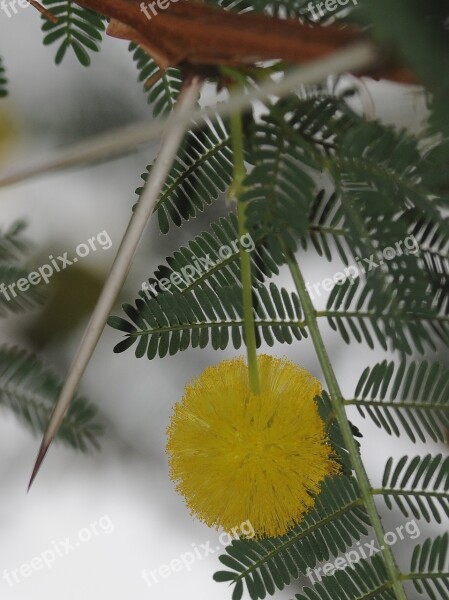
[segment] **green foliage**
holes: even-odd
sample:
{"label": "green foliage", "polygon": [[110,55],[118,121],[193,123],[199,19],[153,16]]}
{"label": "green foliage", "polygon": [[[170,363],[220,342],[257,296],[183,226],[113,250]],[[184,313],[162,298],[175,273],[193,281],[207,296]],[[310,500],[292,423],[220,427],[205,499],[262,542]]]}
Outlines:
{"label": "green foliage", "polygon": [[55,23],[42,16],[43,21],[42,30],[44,34],[44,44],[49,45],[55,43],[59,44],[55,57],[56,64],[60,64],[69,48],[71,48],[81,65],[88,67],[91,61],[88,51],[98,52],[102,38],[102,34],[105,29],[103,18],[98,14],[78,5],[71,0],[43,0],[44,6],[59,20]]}
{"label": "green foliage", "polygon": [[[341,16],[339,13],[345,14],[347,11],[338,10],[338,4],[336,10],[330,10],[326,8],[325,3],[321,3],[317,0],[289,0],[255,0],[251,1],[245,0],[209,0],[208,4],[217,5],[239,12],[244,12],[251,11],[262,12],[279,17],[300,18],[315,23],[319,20],[325,20],[331,17]],[[310,12],[309,5],[311,5],[315,10]]]}
{"label": "green foliage", "polygon": [[[432,133],[443,133],[447,137],[449,130],[447,118],[447,107],[449,99],[449,42],[447,32],[447,20],[449,16],[449,7],[446,0],[430,0],[424,4],[418,0],[397,0],[393,5],[387,0],[382,0],[375,2],[368,0],[360,0],[360,11],[359,18],[370,25],[374,25],[377,36],[394,44],[408,65],[412,67],[418,78],[433,94],[431,100],[432,114],[429,121]],[[387,13],[389,18],[384,18]]]}
{"label": "green foliage", "polygon": [[[187,248],[180,248],[173,256],[167,258],[167,265],[160,265],[154,277],[149,279],[146,291],[141,291],[134,307],[130,305],[122,306],[129,320],[113,316],[109,321],[110,325],[127,334],[127,338],[116,346],[115,351],[122,352],[137,342],[136,356],[141,357],[146,353],[149,359],[159,356],[172,355],[191,346],[204,348],[211,342],[214,349],[225,349],[231,342],[235,349],[241,347],[243,336],[243,310],[241,293],[237,222],[235,215],[231,213],[227,219],[221,218],[218,223],[211,225],[212,233],[204,232],[189,243]],[[298,340],[307,335],[302,322],[302,314],[297,296],[279,288],[272,282],[268,287],[261,284],[266,278],[279,273],[278,265],[265,247],[261,245],[254,249],[251,255],[255,285],[254,290],[254,307],[256,319],[256,332],[259,345],[262,339],[272,347],[274,340],[291,344],[294,338]],[[250,238],[245,237],[246,249],[251,250]],[[223,254],[223,247],[229,249]]]}
{"label": "green foliage", "polygon": [[369,416],[376,425],[387,433],[399,437],[403,431],[414,443],[418,439],[424,443],[429,439],[442,442],[446,440],[449,423],[449,371],[438,364],[425,361],[419,363],[403,360],[399,363],[384,361],[364,370],[358,383],[355,393],[356,399],[346,404],[354,404],[363,417]]}
{"label": "green foliage", "polygon": [[[0,405],[10,409],[35,433],[43,434],[46,428],[52,411],[57,400],[61,387],[61,381],[34,356],[16,348],[3,345],[0,349]],[[67,445],[78,450],[86,451],[91,447],[98,447],[98,437],[101,433],[102,429],[97,420],[97,409],[83,398],[77,396],[72,403],[58,435],[58,439]]]}
{"label": "green foliage", "polygon": [[[358,299],[358,309],[363,304],[367,312],[381,314],[383,336],[392,338],[393,348],[410,354],[412,343],[421,354],[426,346],[434,347],[429,330],[433,325],[432,321],[438,307],[429,303],[429,292],[439,287],[447,295],[443,282],[431,275],[432,269],[424,268],[418,252],[413,248],[406,250],[405,240],[412,241],[409,234],[425,219],[433,231],[435,239],[447,240],[449,230],[438,201],[434,193],[434,173],[431,163],[419,153],[417,140],[404,133],[399,133],[375,123],[362,123],[353,126],[339,138],[336,156],[332,158],[331,172],[341,199],[341,207],[348,240],[354,257],[359,257],[366,270],[366,284]],[[336,291],[332,299],[336,302],[349,299],[355,291],[343,285],[341,291]],[[411,313],[429,314],[430,324],[409,319]],[[447,339],[447,324],[443,321],[440,328],[442,338]],[[367,267],[366,260],[374,258],[374,268]],[[407,341],[407,335],[402,333],[403,328],[413,339]]]}
{"label": "green foliage", "polygon": [[351,263],[351,257],[348,245],[345,239],[347,232],[345,228],[340,202],[336,193],[327,194],[325,190],[320,190],[311,204],[311,208],[309,216],[309,227],[306,235],[302,236],[300,240],[302,248],[307,251],[309,247],[313,247],[318,255],[325,258],[330,262],[332,261],[336,250],[343,263],[347,266]]}
{"label": "green foliage", "polygon": [[[410,355],[413,349],[422,354],[428,349],[436,350],[435,337],[439,338],[444,344],[449,345],[449,316],[437,313],[437,309],[435,297],[427,295],[427,302],[420,300],[420,311],[404,310],[401,295],[399,300],[394,287],[390,285],[390,299],[385,297],[386,304],[379,310],[379,289],[375,281],[366,281],[364,285],[360,277],[350,277],[342,283],[334,287],[329,297],[326,311],[321,315],[326,317],[332,329],[339,332],[345,342],[349,344],[353,339],[360,343],[365,342],[370,348],[374,348],[375,339],[385,351],[388,347],[387,341],[389,340],[393,349]],[[411,284],[413,288],[418,287],[413,278]]]}
{"label": "green foliage", "polygon": [[[204,284],[215,289],[236,285],[240,282],[239,249],[241,243],[246,251],[251,252],[252,264],[252,274],[255,281],[262,282],[269,277],[279,274],[279,266],[270,254],[266,247],[247,236],[240,242],[237,219],[234,213],[230,213],[227,218],[221,217],[217,223],[212,223],[210,227],[211,231],[202,233],[190,241],[186,247],[182,247],[171,256],[166,258],[166,264],[158,266],[153,278],[149,278],[147,288],[150,292],[157,293],[163,291],[162,280],[172,278],[173,282],[170,287],[172,290],[184,293]],[[177,278],[173,273],[180,273],[182,278]]]}
{"label": "green foliage", "polygon": [[376,598],[376,600],[394,600],[395,596],[391,589],[389,589],[388,576],[382,561],[379,556],[375,556],[370,560],[364,560],[344,570],[337,570],[335,574],[324,577],[322,583],[318,583],[312,588],[305,587],[302,594],[296,594],[295,598],[298,600],[359,600],[371,598]]}
{"label": "green foliage", "polygon": [[323,486],[314,508],[306,514],[304,520],[284,536],[257,540],[234,540],[226,549],[226,554],[220,556],[220,561],[229,570],[217,572],[214,576],[215,581],[230,582],[234,584],[233,600],[242,598],[245,584],[250,597],[254,600],[265,597],[266,593],[273,595],[276,589],[281,590],[293,580],[298,578],[301,573],[305,574],[310,566],[314,566],[317,561],[326,561],[344,551],[356,540],[367,534],[367,516],[360,501],[355,481],[344,477],[326,480]]}
{"label": "green foliage", "polygon": [[382,494],[386,504],[391,510],[395,504],[400,509],[403,515],[407,517],[411,515],[416,519],[425,519],[428,523],[434,520],[438,523],[442,523],[441,514],[449,518],[449,457],[443,458],[441,454],[434,456],[429,454],[424,457],[416,456],[411,459],[405,455],[395,465],[393,457],[389,459],[386,465],[382,483]]}
{"label": "green foliage", "polygon": [[291,250],[296,248],[295,237],[305,234],[308,223],[307,219],[314,196],[314,181],[303,165],[316,166],[309,157],[306,149],[296,141],[293,135],[284,135],[280,130],[283,123],[287,129],[289,124],[285,121],[285,113],[273,110],[268,117],[263,117],[263,123],[256,125],[252,135],[252,144],[249,161],[255,167],[244,182],[246,190],[241,199],[248,204],[246,211],[247,226],[250,232],[258,232],[260,228],[266,236],[270,248],[276,255],[283,254],[279,242],[280,237]]}
{"label": "green foliage", "polygon": [[16,313],[24,312],[36,305],[42,303],[42,296],[36,287],[32,287],[26,291],[20,291],[16,286],[17,281],[28,276],[29,272],[28,270],[15,266],[7,266],[0,264],[0,282],[6,286],[0,290],[0,317],[6,316],[7,312]]}
{"label": "green foliage", "polygon": [[15,263],[21,260],[30,250],[30,243],[24,238],[23,233],[26,227],[26,223],[22,221],[16,221],[4,232],[0,231],[0,263],[3,264],[11,261]]}
{"label": "green foliage", "polygon": [[6,70],[4,66],[2,57],[0,55],[0,98],[6,97],[8,93],[7,86],[8,81],[6,75]]}
{"label": "green foliage", "polygon": [[[24,350],[2,344],[0,348],[0,406],[12,410],[21,421],[37,434],[44,433],[61,388],[61,383],[57,376],[50,370],[35,356]],[[7,287],[0,291],[0,317],[4,317],[9,312],[25,312],[43,300],[41,295],[34,286],[23,292],[14,287],[12,292],[8,285],[28,276],[29,270],[25,264],[31,248],[30,242],[24,237],[25,223],[20,221],[12,224],[7,230],[0,232],[0,283]],[[86,451],[93,447],[98,447],[97,439],[102,430],[97,420],[97,411],[94,406],[78,395],[71,406],[58,435],[59,440],[76,449]]]}
{"label": "green foliage", "polygon": [[[350,476],[352,472],[352,468],[349,454],[343,440],[338,422],[333,411],[331,398],[327,392],[323,390],[320,396],[316,398],[320,416],[326,425],[326,429],[328,437],[332,444],[335,455],[342,467],[342,470],[345,475]],[[355,438],[363,437],[358,428],[350,422],[352,433]],[[358,441],[356,446],[359,446]]]}
{"label": "green foliage", "polygon": [[[19,312],[23,312],[42,302],[42,297],[39,291],[34,286],[25,292],[19,290],[16,286],[18,280],[28,276],[28,272],[23,263],[30,249],[30,245],[23,235],[25,224],[21,221],[12,224],[5,232],[0,232],[0,282],[2,286],[0,290],[0,316],[3,317],[9,312],[15,313]],[[12,290],[7,286],[13,285]]]}
{"label": "green foliage", "polygon": [[181,75],[179,69],[171,68],[164,72],[159,80],[154,83],[149,90],[145,83],[159,71],[157,64],[138,46],[134,43],[130,43],[129,50],[133,54],[133,59],[139,72],[138,80],[144,84],[143,90],[148,93],[148,103],[154,105],[153,112],[154,116],[166,114],[172,111],[175,105],[181,86]]}
{"label": "green foliage", "polygon": [[248,228],[255,235],[261,230],[276,257],[283,254],[278,240],[282,239],[282,245],[295,250],[298,236],[305,246],[304,236],[310,227],[309,217],[314,218],[317,208],[316,184],[313,172],[320,173],[331,150],[334,146],[335,137],[348,129],[357,118],[339,99],[330,97],[302,98],[295,97],[285,100],[281,100],[271,106],[269,114],[262,117],[262,122],[256,125],[251,132],[251,142],[248,161],[254,168],[243,184],[248,189],[241,198],[248,203],[246,211]]}
{"label": "green foliage", "polygon": [[[122,306],[129,320],[114,316],[109,319],[109,325],[126,333],[127,337],[113,348],[115,352],[122,352],[138,342],[135,352],[137,359],[145,355],[151,360],[157,355],[162,358],[168,354],[171,356],[190,347],[205,348],[210,342],[215,350],[227,348],[230,343],[237,349],[241,347],[243,338],[243,309],[240,285],[221,288],[219,293],[208,286],[197,287],[194,291],[180,292],[165,292],[154,297],[137,299],[134,306],[126,304]],[[295,337],[298,341],[307,336],[297,296],[271,283],[269,288],[261,285],[254,288],[254,300],[256,316],[255,324],[259,347],[262,339],[271,347],[275,340],[282,343],[291,343]]]}
{"label": "green foliage", "polygon": [[412,559],[411,569],[412,573],[409,577],[412,581],[417,592],[430,600],[447,600],[449,589],[449,533],[437,537],[433,540],[428,538],[422,545],[418,544],[415,548]]}
{"label": "green foliage", "polygon": [[[215,123],[206,124],[198,130],[189,131],[186,136],[159,198],[155,208],[158,217],[159,227],[163,233],[168,233],[171,224],[180,226],[201,212],[224,192],[231,182],[232,174],[232,157],[228,127],[218,118]],[[147,167],[147,171],[141,177],[146,181],[151,167]],[[139,188],[135,191],[140,195],[144,188]]]}

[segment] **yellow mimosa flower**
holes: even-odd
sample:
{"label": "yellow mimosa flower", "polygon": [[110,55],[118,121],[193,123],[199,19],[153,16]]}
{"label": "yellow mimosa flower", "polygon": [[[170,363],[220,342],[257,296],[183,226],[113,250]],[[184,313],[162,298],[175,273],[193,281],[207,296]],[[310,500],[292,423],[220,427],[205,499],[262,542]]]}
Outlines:
{"label": "yellow mimosa flower", "polygon": [[310,373],[287,360],[260,354],[258,361],[261,386],[261,393],[254,396],[249,387],[247,366],[243,358],[227,360],[208,368],[196,379],[187,386],[182,401],[176,404],[168,431],[167,451],[169,455],[171,475],[192,513],[209,526],[221,527],[227,532],[249,520],[258,537],[283,535],[298,522],[313,505],[325,477],[338,474],[339,468],[327,439],[324,424],[318,413],[315,397],[321,393],[321,384]]}

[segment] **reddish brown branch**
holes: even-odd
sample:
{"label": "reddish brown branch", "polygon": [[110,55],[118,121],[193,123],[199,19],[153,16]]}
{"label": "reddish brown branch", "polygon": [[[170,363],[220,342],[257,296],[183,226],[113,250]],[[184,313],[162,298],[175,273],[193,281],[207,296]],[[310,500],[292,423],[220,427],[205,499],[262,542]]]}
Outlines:
{"label": "reddish brown branch", "polygon": [[[107,32],[111,36],[132,41],[138,44],[154,59],[161,69],[187,64],[195,67],[224,65],[238,67],[266,60],[279,59],[289,63],[300,64],[323,58],[353,43],[364,35],[361,31],[352,27],[326,26],[309,26],[292,19],[279,19],[252,13],[239,14],[219,8],[184,0],[173,2],[164,0],[165,9],[157,9],[158,3],[150,2],[157,13],[152,13],[144,2],[137,0],[77,0],[78,4],[109,17],[110,21]],[[378,77],[407,80],[408,75],[385,67],[379,59],[379,64],[374,66]]]}

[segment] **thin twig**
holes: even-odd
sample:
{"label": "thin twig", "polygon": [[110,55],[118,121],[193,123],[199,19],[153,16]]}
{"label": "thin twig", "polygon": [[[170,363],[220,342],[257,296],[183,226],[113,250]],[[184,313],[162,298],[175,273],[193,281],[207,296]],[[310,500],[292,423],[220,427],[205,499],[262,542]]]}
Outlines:
{"label": "thin twig", "polygon": [[[29,484],[29,488],[37,474],[48,449],[61,424],[80,381],[94,351],[105,326],[107,320],[128,273],[130,265],[144,230],[153,211],[154,207],[177,153],[185,131],[192,117],[201,86],[201,80],[195,76],[182,91],[175,109],[174,118],[170,121],[159,153],[143,193],[126,230],[110,272],[96,305],[79,348],[74,358],[40,448]],[[179,122],[184,123],[184,127],[180,127]]]}
{"label": "thin twig", "polygon": [[[248,94],[243,92],[236,95],[225,103],[202,109],[194,113],[192,119],[197,127],[216,116],[228,116],[234,112],[244,110],[256,100],[264,100],[270,96],[283,97],[301,85],[310,85],[324,80],[328,75],[363,70],[376,62],[378,54],[372,43],[367,41],[355,44],[324,59],[314,61],[292,71],[279,82],[270,80]],[[50,157],[40,160],[34,160],[14,172],[0,174],[0,188],[28,180],[37,176],[84,164],[90,165],[96,161],[108,159],[133,151],[138,147],[159,137],[166,126],[166,119],[142,123],[111,132],[56,152]],[[190,124],[185,117],[176,114],[174,122],[182,129]]]}
{"label": "thin twig", "polygon": [[[260,379],[258,366],[257,349],[252,291],[251,261],[248,253],[240,246],[240,262],[244,325],[244,332],[247,354],[249,382],[251,391],[255,394],[260,394]],[[242,116],[240,112],[236,111],[231,116],[231,137],[234,169],[233,186],[237,202],[238,231],[240,240],[248,233],[246,226],[246,204],[242,199],[243,191],[243,183],[246,176],[244,157],[244,146]]]}
{"label": "thin twig", "polygon": [[28,0],[29,3],[48,19],[54,23],[58,23],[58,18],[52,13],[40,4],[38,1],[34,0]]}
{"label": "thin twig", "polygon": [[[340,429],[340,434],[343,440],[356,478],[360,496],[362,499],[378,541],[381,545],[385,537],[385,532],[374,499],[371,485],[358,448],[357,448],[344,406],[344,399],[321,334],[318,324],[316,311],[306,287],[302,272],[292,252],[286,251],[287,262],[293,279],[312,342],[329,390],[333,411]],[[382,554],[386,572],[391,582],[391,587],[396,600],[407,600],[400,574],[394,555],[389,545],[385,543],[382,547]]]}

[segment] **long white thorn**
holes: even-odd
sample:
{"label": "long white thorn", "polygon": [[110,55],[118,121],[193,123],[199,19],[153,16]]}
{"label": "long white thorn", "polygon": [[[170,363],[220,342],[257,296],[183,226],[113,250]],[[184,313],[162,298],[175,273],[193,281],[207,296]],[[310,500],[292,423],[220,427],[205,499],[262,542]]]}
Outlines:
{"label": "long white thorn", "polygon": [[[97,345],[115,301],[124,283],[137,247],[146,226],[153,212],[155,205],[177,153],[184,134],[194,110],[201,86],[201,80],[195,76],[182,91],[172,118],[168,123],[159,154],[151,171],[147,184],[127,227],[110,272],[100,295],[81,343],[74,358],[42,442],[34,467],[28,488],[32,485],[51,443],[58,431],[85,370]],[[184,126],[179,126],[181,120]]]}

